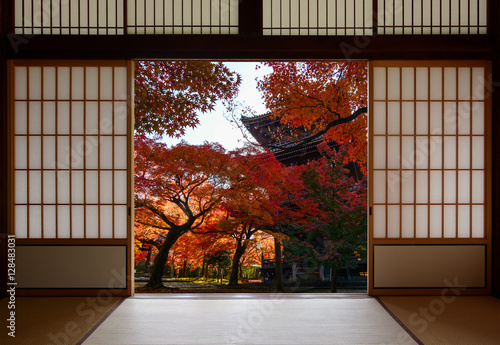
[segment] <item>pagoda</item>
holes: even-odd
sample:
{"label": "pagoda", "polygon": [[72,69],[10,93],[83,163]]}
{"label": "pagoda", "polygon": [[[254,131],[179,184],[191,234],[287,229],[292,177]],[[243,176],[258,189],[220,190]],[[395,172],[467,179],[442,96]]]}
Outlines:
{"label": "pagoda", "polygon": [[[323,140],[323,135],[314,138],[310,138],[314,135],[309,131],[303,128],[293,128],[292,126],[280,122],[280,118],[271,114],[273,113],[265,113],[267,114],[249,117],[242,116],[241,120],[245,127],[260,145],[269,149],[279,162],[287,166],[307,164],[310,161],[321,158],[321,154],[317,147]],[[349,175],[357,179],[361,179],[363,175],[358,165],[354,163],[349,163],[344,167],[350,171]],[[334,142],[328,142],[331,148],[338,148],[338,144]]]}

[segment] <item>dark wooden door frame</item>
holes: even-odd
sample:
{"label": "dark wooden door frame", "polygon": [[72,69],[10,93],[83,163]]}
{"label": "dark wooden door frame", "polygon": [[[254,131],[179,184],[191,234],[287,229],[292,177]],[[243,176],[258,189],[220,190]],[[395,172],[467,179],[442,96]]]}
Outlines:
{"label": "dark wooden door frame", "polygon": [[[158,58],[179,59],[272,60],[331,59],[397,60],[476,59],[492,61],[492,118],[493,134],[500,131],[500,26],[496,17],[500,10],[500,2],[489,0],[489,34],[476,36],[381,36],[359,37],[328,37],[310,36],[292,37],[262,36],[262,23],[251,19],[261,12],[261,7],[255,6],[256,2],[262,6],[260,0],[241,0],[240,25],[240,35],[197,35],[183,36],[179,35],[165,36],[148,35],[100,36],[38,36],[30,37],[14,35],[12,22],[12,0],[2,0],[0,6],[0,155],[3,159],[0,174],[0,299],[7,295],[7,270],[8,192],[9,184],[6,163],[10,158],[8,148],[8,130],[7,63],[8,59],[150,59]],[[500,297],[500,211],[500,138],[499,134],[492,137],[492,185],[493,283],[493,293]]]}

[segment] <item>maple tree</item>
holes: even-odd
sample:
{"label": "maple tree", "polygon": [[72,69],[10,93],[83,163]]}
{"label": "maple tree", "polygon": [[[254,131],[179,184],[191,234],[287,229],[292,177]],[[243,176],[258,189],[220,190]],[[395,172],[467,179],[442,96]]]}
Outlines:
{"label": "maple tree", "polygon": [[356,162],[362,165],[365,173],[367,134],[367,64],[362,62],[266,62],[262,65],[272,68],[272,72],[258,81],[258,88],[262,94],[266,106],[274,117],[279,118],[282,123],[298,129],[297,133],[308,132],[307,138],[295,138],[297,142],[305,143],[322,136],[325,141],[332,141],[338,144],[352,143],[348,152],[344,158],[346,162]]}
{"label": "maple tree", "polygon": [[310,162],[300,176],[306,188],[305,197],[310,199],[316,203],[320,212],[303,224],[293,223],[283,224],[282,229],[289,237],[285,242],[285,247],[290,258],[297,261],[315,262],[317,266],[321,265],[332,268],[331,292],[336,292],[336,278],[338,270],[348,267],[352,268],[356,267],[358,260],[366,258],[366,178],[357,181],[352,177],[348,177],[348,170],[343,167],[342,163],[348,153],[349,145],[345,144],[336,151],[332,149],[324,142],[320,147],[323,157],[317,161]]}
{"label": "maple tree", "polygon": [[[209,217],[211,212],[221,200],[223,190],[229,187],[227,180],[231,173],[231,158],[219,144],[207,144],[199,146],[189,145],[183,142],[173,147],[169,148],[164,144],[142,136],[136,136],[135,145],[135,191],[136,223],[151,230],[147,236],[136,235],[141,242],[155,246],[159,250],[154,260],[154,267],[149,281],[146,286],[152,288],[163,287],[161,277],[171,248],[182,235],[199,228]],[[151,237],[159,235],[163,237],[161,242]]]}
{"label": "maple tree", "polygon": [[241,79],[239,74],[232,71],[221,62],[193,61],[138,61],[135,65],[135,130],[141,134],[150,134],[160,136],[167,135],[173,137],[179,137],[184,134],[186,127],[195,127],[199,122],[198,115],[213,110],[217,100],[227,104],[237,94]]}
{"label": "maple tree", "polygon": [[228,215],[226,220],[218,225],[231,236],[237,244],[233,255],[231,273],[228,285],[238,285],[238,271],[243,256],[248,248],[254,244],[254,236],[258,231],[273,232],[275,225],[284,219],[293,219],[289,206],[291,198],[302,188],[295,172],[296,167],[287,167],[278,162],[272,154],[266,151],[260,151],[254,148],[246,147],[245,153],[238,156],[239,163],[235,165],[240,169],[236,173],[240,182],[237,186],[229,190],[221,206],[225,208]]}

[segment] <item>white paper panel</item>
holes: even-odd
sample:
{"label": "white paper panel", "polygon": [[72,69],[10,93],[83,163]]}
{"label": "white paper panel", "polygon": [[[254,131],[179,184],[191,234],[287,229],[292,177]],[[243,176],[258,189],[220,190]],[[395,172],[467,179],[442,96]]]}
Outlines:
{"label": "white paper panel", "polygon": [[373,224],[374,238],[385,238],[386,236],[386,206],[382,205],[374,205],[373,208]]}
{"label": "white paper panel", "polygon": [[400,138],[401,137],[397,136],[396,137],[392,136],[387,138],[388,145],[387,152],[388,157],[387,162],[387,168],[392,169],[399,169],[400,167],[400,163],[401,159],[400,154]]}
{"label": "white paper panel", "polygon": [[15,70],[15,86],[14,95],[16,100],[25,100],[28,98],[27,95],[27,84],[28,80],[27,73],[27,67],[17,67],[16,65]]}
{"label": "white paper panel", "polygon": [[39,136],[30,136],[28,137],[29,145],[29,168],[32,169],[41,169],[41,153],[42,155],[41,146],[41,137]]}
{"label": "white paper panel", "polygon": [[484,206],[480,205],[473,205],[471,206],[472,210],[472,237],[475,238],[484,238]]}
{"label": "white paper panel", "polygon": [[428,171],[416,171],[416,203],[427,203],[429,202],[428,195]]}
{"label": "white paper panel", "polygon": [[56,236],[56,206],[52,205],[44,205],[43,210],[43,237],[46,238],[55,238]]}
{"label": "white paper panel", "polygon": [[74,169],[83,169],[85,160],[86,151],[84,137],[82,136],[72,136],[71,139],[71,154],[72,152],[71,161],[72,165],[71,168]]}
{"label": "white paper panel", "polygon": [[33,171],[29,171],[28,176],[29,180],[28,185],[29,183],[29,203],[32,204],[41,204],[42,197],[41,192],[41,188],[42,180],[41,171],[35,171],[37,170]]}
{"label": "white paper panel", "polygon": [[400,87],[401,89],[400,82],[400,69],[396,67],[390,67],[388,68],[387,69],[387,86],[388,90],[387,99],[390,100],[399,100],[400,98]]}
{"label": "white paper panel", "polygon": [[484,100],[485,98],[485,71],[483,67],[476,67],[472,68],[472,99],[475,100]]}
{"label": "white paper panel", "polygon": [[70,134],[70,106],[69,102],[58,102],[57,105],[57,134]]}
{"label": "white paper panel", "polygon": [[443,175],[444,183],[444,203],[456,203],[457,201],[457,175],[456,171],[444,171],[444,177]]}
{"label": "white paper panel", "polygon": [[70,67],[57,67],[57,87],[58,99],[61,100],[69,100],[70,98]]}
{"label": "white paper panel", "polygon": [[71,81],[72,87],[71,92],[71,96],[73,100],[83,100],[85,95],[85,71],[84,67],[72,67],[71,70],[72,75],[71,76]]}
{"label": "white paper panel", "polygon": [[114,238],[119,238],[123,239],[127,238],[128,230],[127,224],[128,216],[128,212],[127,206],[123,205],[116,205],[118,206],[114,206]]}
{"label": "white paper panel", "polygon": [[475,135],[481,135],[485,134],[484,130],[485,126],[484,102],[473,102],[472,105],[472,134]]}
{"label": "white paper panel", "polygon": [[430,194],[430,203],[442,203],[443,188],[442,179],[443,175],[442,171],[431,171],[429,172]]}
{"label": "white paper panel", "polygon": [[84,188],[85,184],[84,179],[84,172],[82,171],[72,171],[71,174],[71,200],[73,204],[83,204],[84,202]]}
{"label": "white paper panel", "polygon": [[471,178],[470,171],[459,171],[458,174],[458,202],[461,203],[470,203],[471,201],[470,195],[471,183]]}
{"label": "white paper panel", "polygon": [[443,167],[443,138],[440,136],[431,136],[430,139],[430,169],[442,169]]}
{"label": "white paper panel", "polygon": [[376,100],[385,100],[386,98],[386,68],[382,67],[376,67],[374,68],[373,69],[373,80],[374,84],[373,89],[373,99]]}
{"label": "white paper panel", "polygon": [[431,67],[430,70],[430,100],[442,100],[443,98],[443,71],[441,67]]}
{"label": "white paper panel", "polygon": [[27,238],[27,233],[28,225],[27,227],[28,215],[27,206],[21,205],[16,205],[15,208],[15,232],[16,238]]}
{"label": "white paper panel", "polygon": [[404,169],[413,169],[415,165],[415,149],[414,144],[415,146],[415,140],[413,136],[404,136],[401,138],[402,142],[402,151],[401,155],[402,167]]}
{"label": "white paper panel", "polygon": [[414,68],[403,67],[401,70],[402,78],[402,89],[401,91],[403,100],[413,100],[415,96],[414,97],[415,92],[414,87],[415,83],[414,76]]}
{"label": "white paper panel", "polygon": [[374,108],[372,113],[373,121],[373,134],[378,135],[376,134],[380,134],[382,135],[386,134],[386,103],[384,102],[374,102]]}
{"label": "white paper panel", "polygon": [[457,110],[456,103],[454,102],[445,102],[444,105],[444,134],[451,135],[455,135],[457,132]]}
{"label": "white paper panel", "polygon": [[27,106],[27,102],[24,102],[18,101],[16,102],[15,103],[15,126],[14,131],[15,129],[15,134],[28,134],[27,131],[27,122],[28,124],[27,118],[28,120],[27,113],[28,115]]}
{"label": "white paper panel", "polygon": [[70,167],[71,156],[70,137],[66,136],[58,136],[57,139],[57,168],[62,169],[69,169]]}
{"label": "white paper panel", "polygon": [[400,236],[400,206],[392,205],[388,205],[387,208],[387,237],[390,238],[399,238]]}
{"label": "white paper panel", "polygon": [[44,101],[43,106],[43,133],[46,134],[55,134],[56,132],[56,104],[57,103],[53,102]]}
{"label": "white paper panel", "polygon": [[401,189],[402,195],[402,201],[400,201],[404,204],[413,204],[415,201],[414,190],[415,192],[414,177],[415,179],[414,172],[412,171],[403,171],[402,174],[401,185],[402,191]]}
{"label": "white paper panel", "polygon": [[415,134],[414,115],[415,117],[415,103],[413,102],[402,102],[402,134],[406,135],[410,135]]}
{"label": "white paper panel", "polygon": [[126,102],[114,102],[114,134],[119,134],[126,135],[127,133],[127,129],[128,125],[127,121],[127,113],[128,111]]}
{"label": "white paper panel", "polygon": [[100,174],[100,203],[103,204],[109,204],[113,203],[113,172],[109,171],[101,171]]}
{"label": "white paper panel", "polygon": [[114,168],[117,169],[127,169],[127,137],[125,136],[114,136]]}
{"label": "white paper panel", "polygon": [[373,136],[373,165],[374,169],[385,169],[386,167],[386,137],[378,136]]}
{"label": "white paper panel", "polygon": [[428,169],[429,165],[429,138],[426,136],[417,136],[416,139],[416,162],[415,160],[416,169]]}
{"label": "white paper panel", "polygon": [[415,236],[418,238],[427,238],[428,236],[428,214],[429,210],[427,205],[416,205],[415,208],[415,212],[416,212],[415,216],[416,222],[415,227]]}
{"label": "white paper panel", "polygon": [[444,168],[447,169],[456,169],[457,167],[457,158],[456,154],[457,138],[453,136],[445,136],[444,139]]}
{"label": "white paper panel", "polygon": [[113,103],[111,102],[100,102],[100,134],[109,135],[109,134],[113,134]]}
{"label": "white paper panel", "polygon": [[467,67],[462,67],[458,68],[458,99],[461,100],[469,100],[471,99],[470,94],[471,96],[471,69]]}
{"label": "white paper panel", "polygon": [[400,123],[401,119],[400,110],[400,104],[398,101],[397,103],[393,102],[389,102],[387,108],[387,130],[388,134],[400,134]]}
{"label": "white paper panel", "polygon": [[16,136],[15,139],[15,168],[18,169],[26,169],[28,165],[27,162],[27,138],[23,136]]}
{"label": "white paper panel", "polygon": [[29,107],[29,114],[28,118],[29,122],[29,134],[33,134],[38,135],[42,133],[42,121],[41,106],[41,102],[29,102],[28,109]]}
{"label": "white paper panel", "polygon": [[29,238],[42,238],[42,211],[41,206],[37,205],[32,205],[30,206],[29,207]]}
{"label": "white paper panel", "polygon": [[428,69],[423,67],[419,67],[417,68],[416,69],[416,99],[419,100],[428,100],[429,98],[429,90]]}
{"label": "white paper panel", "polygon": [[461,169],[470,169],[471,156],[470,155],[470,148],[471,140],[469,136],[459,136],[458,139],[458,168]]}
{"label": "white paper panel", "polygon": [[109,206],[103,205],[105,206],[100,206],[100,238],[112,238],[113,236],[113,217],[114,219],[113,210],[113,206]]}
{"label": "white paper panel", "polygon": [[125,171],[115,171],[114,174],[114,203],[117,204],[126,204],[127,202],[127,192],[128,194],[127,187],[128,187],[127,172]]}
{"label": "white paper panel", "polygon": [[484,203],[485,201],[485,188],[484,171],[473,171],[472,174],[472,203]]}
{"label": "white paper panel", "polygon": [[58,171],[57,174],[57,192],[58,200],[57,200],[59,204],[69,204],[70,202],[70,175],[69,171]]}
{"label": "white paper panel", "polygon": [[456,76],[457,72],[456,68],[451,67],[448,67],[444,68],[444,99],[447,100],[455,100],[457,96],[457,92],[456,94],[457,88],[457,83]]}
{"label": "white paper panel", "polygon": [[404,206],[403,204],[402,208],[401,223],[402,238],[413,238],[414,236],[414,207],[413,205],[409,206]]}
{"label": "white paper panel", "polygon": [[455,238],[456,236],[457,227],[456,218],[457,214],[456,213],[456,206],[454,205],[444,205],[443,207],[444,219],[444,238]]}
{"label": "white paper panel", "polygon": [[443,210],[441,205],[432,205],[430,206],[429,207],[429,218],[430,228],[429,237],[432,238],[441,238],[442,236],[442,214]]}
{"label": "white paper panel", "polygon": [[469,238],[470,236],[470,225],[471,217],[470,219],[471,214],[470,207],[469,205],[459,205],[458,208],[458,237],[461,238]]}
{"label": "white paper panel", "polygon": [[443,116],[442,103],[440,102],[431,102],[430,105],[430,124],[429,128],[430,134],[438,135],[443,134]]}
{"label": "white paper panel", "polygon": [[28,180],[27,176],[28,176],[26,171],[16,171],[15,174],[15,193],[14,202],[17,204],[26,204],[28,201]]}
{"label": "white paper panel", "polygon": [[99,206],[92,206],[88,205],[86,208],[86,237],[89,238],[98,238],[99,236]]}
{"label": "white paper panel", "polygon": [[127,77],[127,68],[125,67],[115,67],[114,70],[114,99],[117,100],[127,100],[127,84],[128,86]]}
{"label": "white paper panel", "polygon": [[43,96],[44,100],[52,100],[56,99],[56,69],[55,67],[45,66],[47,67],[43,67]]}
{"label": "white paper panel", "polygon": [[463,134],[467,135],[470,134],[471,111],[470,103],[468,102],[459,102],[458,105],[458,134]]}
{"label": "white paper panel", "polygon": [[99,106],[98,102],[86,102],[86,133],[89,134],[98,134],[99,130]]}
{"label": "white paper panel", "polygon": [[56,202],[56,175],[55,171],[44,171],[43,174],[43,203],[46,204],[55,204]]}
{"label": "white paper panel", "polygon": [[85,163],[87,169],[98,169],[99,165],[99,140],[97,136],[87,136],[86,143],[86,159]]}
{"label": "white paper panel", "polygon": [[70,238],[71,236],[71,213],[70,206],[64,205],[60,205],[58,206],[57,207],[57,219],[58,223],[57,234],[58,238]]}
{"label": "white paper panel", "polygon": [[427,102],[417,102],[416,105],[416,134],[425,135],[429,134],[429,119],[428,108],[429,106]]}
{"label": "white paper panel", "polygon": [[[113,138],[108,136],[108,137],[104,136],[100,138],[100,144],[99,148],[100,156],[100,168],[103,169],[112,169],[113,167]],[[117,154],[115,151],[115,155]]]}
{"label": "white paper panel", "polygon": [[112,100],[113,98],[113,67],[100,67],[100,99],[103,100]]}
{"label": "white paper panel", "polygon": [[71,237],[74,238],[83,238],[85,237],[84,228],[85,224],[84,221],[85,219],[84,206],[72,206],[71,209],[72,214],[71,217],[72,232]]}
{"label": "white paper panel", "polygon": [[42,78],[41,74],[42,70],[41,67],[29,67],[29,78],[28,83],[29,93],[28,95],[31,100],[40,100],[41,98],[42,92],[41,87],[42,89]]}
{"label": "white paper panel", "polygon": [[71,132],[73,135],[78,134],[84,134],[85,119],[84,112],[84,104],[83,102],[75,101],[76,102],[72,102],[71,107]]}
{"label": "white paper panel", "polygon": [[97,100],[99,97],[99,68],[97,67],[86,67],[85,69],[85,73],[86,77],[85,82],[86,99],[89,100]]}
{"label": "white paper panel", "polygon": [[475,169],[484,169],[485,152],[484,149],[484,137],[473,136],[472,139],[472,168]]}
{"label": "white paper panel", "polygon": [[400,172],[398,171],[387,171],[387,202],[390,203],[400,203],[400,188],[401,181]]}
{"label": "white paper panel", "polygon": [[97,171],[86,171],[85,173],[86,179],[85,183],[86,195],[85,194],[87,204],[98,204],[99,200],[99,184],[98,177],[99,175]]}

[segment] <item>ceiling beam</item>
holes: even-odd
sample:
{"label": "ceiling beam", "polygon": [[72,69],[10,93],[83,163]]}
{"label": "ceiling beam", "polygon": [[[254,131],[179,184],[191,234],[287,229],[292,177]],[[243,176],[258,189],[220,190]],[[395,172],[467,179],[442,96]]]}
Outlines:
{"label": "ceiling beam", "polygon": [[494,55],[495,36],[489,35],[458,35],[438,36],[372,36],[360,37],[318,36],[269,36],[247,35],[131,35],[109,36],[45,36],[41,35],[32,37],[16,36],[15,44],[11,43],[6,47],[8,58],[29,59],[64,59],[68,58],[89,59],[216,59],[239,60],[273,60],[332,59],[336,60],[351,59],[367,60],[418,59],[492,59]]}

